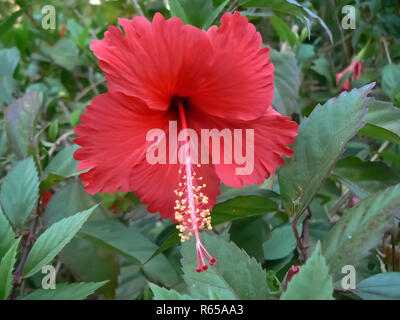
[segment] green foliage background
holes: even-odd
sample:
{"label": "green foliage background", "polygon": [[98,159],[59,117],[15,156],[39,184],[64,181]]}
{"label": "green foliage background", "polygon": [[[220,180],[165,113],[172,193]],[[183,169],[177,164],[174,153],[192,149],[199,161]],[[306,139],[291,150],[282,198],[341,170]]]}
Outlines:
{"label": "green foliage background", "polygon": [[[49,1],[2,0],[0,7],[0,299],[348,299],[400,299],[400,174],[400,6],[396,0],[347,1],[248,0],[169,0],[51,1],[56,11],[56,29],[42,28],[42,9]],[[222,192],[212,212],[214,231],[201,233],[206,245],[218,262],[206,272],[196,274],[193,240],[180,245],[174,224],[148,212],[133,193],[99,194],[92,196],[84,191],[72,154],[75,150],[73,129],[79,122],[79,117],[94,96],[106,91],[105,79],[89,46],[92,39],[101,38],[109,25],[117,25],[117,18],[143,14],[150,19],[156,12],[179,17],[186,23],[205,29],[218,22],[222,14],[235,9],[246,15],[261,33],[265,45],[271,48],[270,60],[275,64],[275,88],[273,105],[280,113],[290,116],[300,124],[293,157],[262,185],[234,189],[222,186]],[[338,85],[335,78],[356,56],[363,62],[363,77],[350,81],[350,92],[341,92],[342,84],[352,76],[348,71]],[[57,270],[56,290],[42,289],[42,267],[51,264]],[[344,5],[353,5],[356,10],[356,29],[343,29],[341,25]],[[357,288],[342,288],[343,268],[347,264],[355,267]],[[287,270],[302,264],[298,274],[288,281]]]}

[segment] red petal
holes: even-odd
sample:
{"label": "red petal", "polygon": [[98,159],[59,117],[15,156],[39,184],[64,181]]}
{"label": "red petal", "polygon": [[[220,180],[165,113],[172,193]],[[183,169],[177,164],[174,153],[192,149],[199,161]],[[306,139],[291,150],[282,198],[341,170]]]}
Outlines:
{"label": "red petal", "polygon": [[172,119],[170,115],[163,111],[150,110],[142,101],[134,97],[129,97],[119,93],[107,93],[96,96],[81,117],[82,124],[75,128],[75,132],[79,137],[75,139],[75,143],[81,146],[74,154],[75,159],[80,161],[78,165],[79,170],[92,169],[81,175],[85,189],[92,194],[99,192],[113,192],[117,189],[124,191],[132,190],[129,178],[130,173],[133,167],[144,159],[147,146],[145,142],[148,130],[155,128],[168,128],[168,121]]}
{"label": "red petal", "polygon": [[[193,110],[190,119],[192,119],[189,126],[195,128],[199,133],[201,129],[211,128],[215,128],[220,131],[226,128],[231,129],[231,133],[235,129],[242,129],[242,155],[246,155],[245,141],[246,137],[245,129],[254,129],[254,169],[250,174],[244,175],[238,175],[235,169],[245,167],[245,164],[239,165],[235,160],[233,147],[230,151],[233,164],[224,164],[224,140],[221,138],[220,157],[220,164],[215,164],[216,173],[223,183],[229,186],[237,188],[241,188],[243,184],[250,185],[263,183],[264,179],[269,177],[271,173],[275,172],[276,168],[285,162],[281,155],[289,157],[293,154],[293,150],[287,147],[295,141],[294,137],[297,135],[298,127],[296,122],[290,121],[290,117],[284,117],[271,108],[261,117],[252,121],[233,121],[209,116]],[[210,143],[210,154],[212,154],[212,146]]]}
{"label": "red petal", "polygon": [[148,104],[151,109],[166,110],[170,105],[172,96],[188,97],[203,82],[203,78],[207,76],[208,68],[211,64],[212,48],[206,33],[190,25],[184,25],[180,19],[176,18],[166,20],[158,12],[151,23],[143,17],[136,17],[132,20],[124,19],[118,19],[125,32],[125,38],[119,28],[111,25],[105,35],[105,40],[92,40],[91,48],[99,60],[99,64],[105,73],[108,84],[109,91],[118,91],[130,96],[137,96]]}
{"label": "red petal", "polygon": [[[135,194],[139,196],[141,200],[144,204],[148,204],[148,210],[151,212],[159,212],[163,218],[173,218],[175,212],[174,208],[177,197],[173,191],[178,188],[178,183],[182,182],[179,178],[178,170],[184,170],[182,164],[157,164],[151,165],[144,161],[131,172],[131,180],[134,187]],[[206,187],[202,191],[208,198],[208,205],[204,209],[211,209],[215,203],[217,195],[220,193],[220,181],[215,172],[214,166],[210,164],[199,167],[193,165],[192,169],[196,173],[196,177],[202,177]]]}
{"label": "red petal", "polygon": [[233,119],[248,120],[255,119],[263,115],[266,109],[271,106],[273,98],[273,65],[269,61],[269,48],[261,48],[262,42],[261,36],[247,19],[237,12],[233,15],[227,12],[221,19],[222,23],[220,28],[214,26],[209,29],[207,33],[214,48],[215,61],[212,73],[202,85],[196,94],[190,97],[192,103],[210,115]]}

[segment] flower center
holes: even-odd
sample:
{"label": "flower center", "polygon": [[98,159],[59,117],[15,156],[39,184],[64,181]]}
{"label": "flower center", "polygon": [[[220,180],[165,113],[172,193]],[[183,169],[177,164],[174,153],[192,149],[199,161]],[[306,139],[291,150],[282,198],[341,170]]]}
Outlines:
{"label": "flower center", "polygon": [[[178,188],[174,191],[177,198],[175,202],[175,218],[179,224],[177,226],[182,242],[187,241],[194,233],[196,244],[196,248],[198,261],[198,265],[196,271],[200,272],[208,269],[204,257],[205,255],[211,266],[215,264],[216,260],[209,254],[202,244],[199,235],[199,230],[207,229],[212,230],[211,223],[210,210],[205,207],[208,203],[208,198],[204,193],[206,185],[203,181],[203,177],[197,176],[191,161],[189,143],[188,137],[185,143],[185,163],[183,168],[179,170],[180,180],[178,184]],[[182,129],[187,129],[187,124],[182,101],[178,101],[178,109],[182,126]],[[197,166],[202,167],[199,163]]]}

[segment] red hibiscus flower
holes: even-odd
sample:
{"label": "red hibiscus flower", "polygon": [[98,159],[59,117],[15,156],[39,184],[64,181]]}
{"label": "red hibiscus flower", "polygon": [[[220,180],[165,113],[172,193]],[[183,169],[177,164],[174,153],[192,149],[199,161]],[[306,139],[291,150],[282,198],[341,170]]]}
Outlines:
{"label": "red hibiscus flower", "polygon": [[[284,162],[282,155],[290,157],[294,151],[287,146],[293,143],[297,132],[297,124],[288,117],[284,117],[271,108],[273,97],[273,65],[269,61],[269,48],[262,48],[261,36],[247,19],[237,12],[224,14],[220,28],[213,26],[207,32],[185,24],[178,18],[165,19],[158,12],[151,23],[143,17],[136,17],[132,20],[118,19],[125,33],[115,26],[110,26],[103,40],[93,40],[91,46],[106,77],[109,92],[95,97],[81,117],[82,124],[76,127],[76,143],[81,146],[73,156],[79,161],[78,170],[90,170],[80,176],[88,193],[123,191],[134,191],[148,207],[149,212],[160,212],[162,218],[171,218],[177,223],[182,241],[195,235],[198,261],[197,272],[207,269],[204,256],[212,266],[216,262],[200,243],[199,230],[211,228],[210,211],[219,193],[221,181],[229,186],[240,188],[245,184],[260,184]],[[179,129],[189,129],[200,135],[203,129],[253,130],[254,140],[254,169],[246,174],[236,175],[237,169],[245,167],[241,161],[219,163],[213,158],[219,156],[224,159],[233,152],[228,146],[227,151],[210,150],[209,162],[196,164],[188,147],[183,154],[184,161],[180,163],[169,161],[150,164],[146,157],[150,146],[146,135],[156,127],[167,134],[156,141],[160,145],[166,144],[164,151],[169,155],[177,153],[168,143],[177,138],[170,128],[171,121],[176,121]],[[190,138],[178,144],[187,146]],[[227,143],[224,139],[221,148]]]}
{"label": "red hibiscus flower", "polygon": [[[336,80],[337,86],[344,75],[345,74],[350,71],[353,71],[351,78],[353,80],[360,78],[362,74],[362,70],[363,66],[361,61],[356,58],[355,58],[348,67],[347,67],[341,72],[337,74],[336,75]],[[342,89],[340,90],[344,91],[348,91],[349,89],[349,80],[346,80],[343,85]]]}

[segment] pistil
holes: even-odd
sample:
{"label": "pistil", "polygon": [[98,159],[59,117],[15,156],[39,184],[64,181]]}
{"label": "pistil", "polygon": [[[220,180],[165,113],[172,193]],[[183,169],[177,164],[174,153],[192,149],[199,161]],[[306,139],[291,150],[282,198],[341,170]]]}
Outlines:
{"label": "pistil", "polygon": [[[199,230],[207,229],[212,230],[211,223],[210,210],[206,208],[208,203],[208,198],[205,193],[206,184],[204,182],[202,177],[197,175],[191,159],[188,137],[185,143],[185,160],[184,167],[179,172],[179,179],[178,188],[174,191],[177,198],[175,202],[175,218],[179,224],[177,226],[182,243],[187,240],[194,234],[196,243],[196,248],[198,261],[198,265],[196,271],[200,272],[208,269],[204,256],[209,262],[211,266],[215,264],[216,260],[210,255],[201,242],[199,234]],[[187,124],[183,105],[181,100],[178,105],[182,129],[187,129]],[[197,167],[202,167],[198,163]]]}

